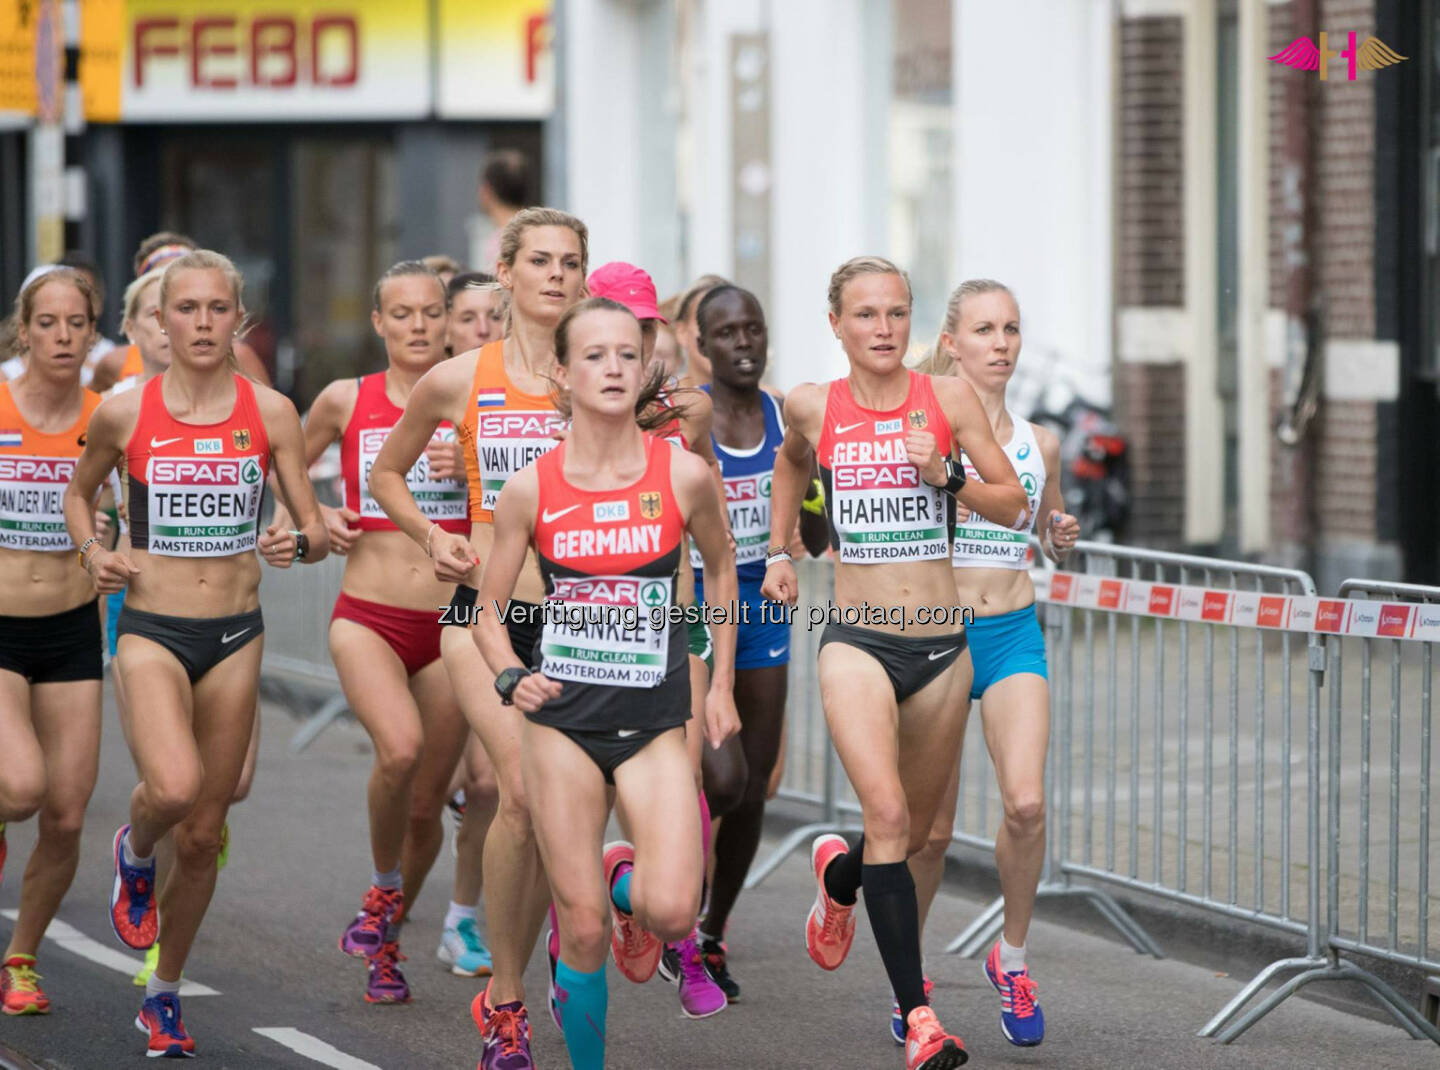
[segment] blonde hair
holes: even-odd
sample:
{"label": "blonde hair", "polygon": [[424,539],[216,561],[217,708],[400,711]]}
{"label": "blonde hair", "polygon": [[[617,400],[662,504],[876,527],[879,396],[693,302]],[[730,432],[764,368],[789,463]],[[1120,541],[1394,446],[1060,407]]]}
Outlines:
{"label": "blonde hair", "polygon": [[588,274],[588,228],[578,217],[554,208],[544,207],[531,207],[523,209],[510,219],[501,232],[498,259],[511,267],[515,264],[525,231],[534,227],[556,226],[570,228],[579,238],[582,276]]}
{"label": "blonde hair", "polygon": [[445,254],[434,254],[421,258],[421,262],[436,275],[446,272],[453,274],[458,274],[465,270],[463,265],[451,257]]}
{"label": "blonde hair", "polygon": [[843,291],[848,283],[861,276],[875,274],[897,275],[904,282],[907,292],[907,301],[913,305],[913,293],[908,274],[890,260],[876,256],[859,256],[846,261],[835,270],[830,279],[827,294],[827,300],[831,313],[837,316],[841,314]]}
{"label": "blonde hair", "polygon": [[128,285],[124,292],[122,305],[124,321],[132,322],[138,317],[140,300],[144,290],[152,284],[162,281],[164,271],[163,267],[154,269],[139,276]]}
{"label": "blonde hair", "polygon": [[958,329],[961,308],[966,298],[992,292],[1002,292],[1014,298],[1013,291],[1001,282],[986,278],[965,280],[952,291],[947,301],[946,310],[941,329],[933,346],[914,366],[914,370],[923,374],[942,375],[953,374],[955,360],[941,345],[941,336],[948,333],[953,336]]}
{"label": "blonde hair", "polygon": [[212,250],[196,249],[166,263],[161,274],[159,301],[159,308],[164,309],[173,277],[186,270],[216,270],[222,273],[230,287],[239,317],[227,360],[232,370],[239,374],[239,366],[233,349],[233,340],[241,336],[248,325],[246,321],[247,315],[243,302],[243,276],[230,259],[224,255]]}
{"label": "blonde hair", "polygon": [[74,268],[58,267],[34,276],[19,292],[13,310],[14,321],[17,327],[28,323],[33,314],[36,297],[43,287],[53,282],[68,282],[76,288],[85,300],[89,314],[89,320],[92,325],[97,322],[100,308],[98,293],[88,277]]}

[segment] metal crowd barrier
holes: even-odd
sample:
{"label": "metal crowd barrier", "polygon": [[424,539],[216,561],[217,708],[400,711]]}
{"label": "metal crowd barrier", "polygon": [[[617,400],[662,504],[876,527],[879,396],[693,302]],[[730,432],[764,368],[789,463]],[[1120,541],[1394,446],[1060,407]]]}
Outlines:
{"label": "metal crowd barrier", "polygon": [[[323,730],[349,710],[329,654],[328,639],[330,615],[339,592],[346,559],[333,555],[315,564],[296,564],[285,570],[262,565],[260,601],[265,620],[265,647],[262,660],[262,685],[293,711],[306,717],[289,744],[291,754],[301,753]],[[325,696],[316,707],[314,694],[317,689]]]}
{"label": "metal crowd barrier", "polygon": [[[1432,643],[1374,638],[1328,638],[1288,609],[1317,598],[1314,582],[1305,572],[1086,542],[1079,545],[1061,574],[1036,573],[1051,664],[1052,742],[1047,769],[1048,837],[1039,897],[1082,896],[1139,952],[1160,955],[1159,947],[1102,887],[1123,889],[1305,939],[1304,954],[1271,963],[1199,1031],[1229,1043],[1305,984],[1330,979],[1358,980],[1415,1036],[1440,1041],[1440,1033],[1382,979],[1339,956],[1347,952],[1440,974],[1440,954],[1429,943],[1430,779],[1432,764]],[[793,631],[787,757],[780,795],[819,809],[817,821],[794,832],[751,871],[746,887],[757,885],[817,833],[859,831],[858,807],[828,739],[814,671],[820,630],[807,627],[806,609],[833,597],[833,569],[827,561],[800,563],[801,600]],[[972,712],[962,764],[954,843],[991,853],[1002,810],[978,718]],[[1440,628],[1440,589],[1349,580],[1339,596],[1390,598],[1393,612]],[[1003,902],[996,901],[946,949],[972,955],[988,946],[1003,923]],[[1360,646],[1359,718],[1344,711],[1343,646]],[[1389,656],[1388,718],[1371,716],[1375,650]],[[1380,720],[1389,758],[1373,791],[1375,721]],[[1242,1017],[1243,1009],[1274,977],[1300,971]],[[1322,734],[1321,706],[1329,661],[1329,745]],[[1376,793],[1387,817],[1382,834],[1371,836]],[[1419,707],[1401,686],[1418,675]],[[1322,801],[1322,761],[1330,772]],[[1303,764],[1303,788],[1291,775]]]}

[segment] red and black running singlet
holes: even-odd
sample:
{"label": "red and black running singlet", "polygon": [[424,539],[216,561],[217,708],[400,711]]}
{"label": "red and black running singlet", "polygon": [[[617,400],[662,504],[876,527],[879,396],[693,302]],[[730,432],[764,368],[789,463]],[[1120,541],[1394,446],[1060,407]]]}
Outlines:
{"label": "red and black running singlet", "polygon": [[[341,468],[345,506],[361,515],[356,525],[362,531],[399,530],[370,493],[369,479],[375,458],[404,411],[387,397],[385,372],[359,377],[355,406],[341,438]],[[467,489],[462,481],[431,478],[428,457],[423,453],[405,477],[413,498],[428,520],[439,524],[443,530],[463,535],[469,533]],[[443,421],[434,433],[433,442],[454,442],[457,436],[452,424]]]}
{"label": "red and black running singlet", "polygon": [[[689,450],[688,439],[684,433],[682,423],[678,416],[673,415],[667,422],[649,433],[677,445],[683,450]],[[655,399],[656,408],[673,412],[677,408],[672,399],[673,392],[679,388],[677,381],[673,376],[664,390]]]}
{"label": "red and black running singlet", "polygon": [[626,488],[595,492],[571,486],[563,476],[566,443],[536,461],[540,492],[533,537],[547,594],[541,645],[541,672],[566,684],[561,699],[546,703],[535,719],[559,726],[592,729],[658,727],[688,720],[688,698],[672,710],[641,689],[655,689],[680,668],[688,669],[686,629],[673,612],[684,520],[671,483],[672,445],[660,438],[647,435],[648,460],[644,476]]}
{"label": "red and black running singlet", "polygon": [[824,486],[831,545],[842,563],[869,564],[950,557],[955,519],[954,497],[922,481],[918,467],[909,462],[904,441],[911,428],[932,432],[941,455],[951,455],[954,444],[949,422],[935,394],[930,377],[911,371],[908,395],[900,406],[887,412],[864,408],[855,401],[846,378],[829,383],[824,423],[816,453]]}
{"label": "red and black running singlet", "polygon": [[172,418],[164,403],[162,375],[144,385],[139,415],[125,452],[129,493],[130,545],[157,555],[184,557],[223,557],[251,551],[256,547],[260,504],[269,468],[270,445],[251,382],[235,374],[235,405],[227,420],[206,424],[185,423]]}

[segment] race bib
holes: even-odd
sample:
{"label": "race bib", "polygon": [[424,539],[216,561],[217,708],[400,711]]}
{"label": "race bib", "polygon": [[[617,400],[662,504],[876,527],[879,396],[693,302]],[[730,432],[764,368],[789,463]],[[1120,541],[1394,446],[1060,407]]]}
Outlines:
{"label": "race bib", "polygon": [[219,459],[150,457],[147,465],[146,476],[149,515],[148,552],[161,555],[191,557],[222,557],[255,549],[257,538],[257,521],[265,477],[259,460],[254,457]]}
{"label": "race bib", "polygon": [[[731,531],[736,544],[736,567],[764,562],[769,541],[771,521],[771,473],[764,472],[752,475],[725,477],[724,486]],[[690,554],[692,568],[703,568],[702,556],[692,543]]]}
{"label": "race bib", "polygon": [[491,413],[482,412],[477,419],[476,448],[482,494],[481,509],[493,510],[501,490],[514,474],[559,444],[553,434],[567,425],[565,419],[555,411],[535,411],[504,410]]}
{"label": "race bib", "polygon": [[[467,516],[467,495],[465,486],[458,481],[432,479],[429,458],[423,452],[405,478],[417,506],[429,521],[465,520]],[[393,428],[364,428],[359,433],[359,490],[361,518],[388,520],[382,507],[370,494],[369,477],[376,458]],[[437,428],[432,440],[438,442],[454,442],[456,437],[453,428]]]}
{"label": "race bib", "polygon": [[946,493],[923,482],[918,469],[908,459],[903,438],[836,444],[832,464],[832,501],[829,507],[840,545],[840,560],[845,563],[876,563],[903,560],[924,560],[947,557],[953,552],[947,528]]}
{"label": "race bib", "polygon": [[76,465],[76,459],[14,456],[0,456],[0,546],[6,549],[36,551],[63,551],[75,548],[66,528],[63,512],[63,494]]}
{"label": "race bib", "polygon": [[666,677],[670,627],[651,627],[651,609],[666,610],[673,602],[672,578],[644,578],[628,576],[556,577],[554,591],[546,601],[542,645],[542,673],[552,678],[576,683],[638,688],[658,686]]}

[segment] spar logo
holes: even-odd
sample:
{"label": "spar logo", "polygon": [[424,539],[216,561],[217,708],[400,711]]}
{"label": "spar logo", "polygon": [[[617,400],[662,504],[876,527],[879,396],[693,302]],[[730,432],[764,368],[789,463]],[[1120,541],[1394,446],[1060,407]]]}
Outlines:
{"label": "spar logo", "polygon": [[558,600],[616,605],[636,605],[640,599],[640,581],[626,577],[595,577],[575,578],[557,577],[552,597]]}
{"label": "spar logo", "polygon": [[253,458],[236,460],[168,459],[151,457],[147,467],[147,481],[155,484],[234,485],[238,483],[253,485],[261,482],[262,474],[259,463]]}
{"label": "spar logo", "polygon": [[857,465],[835,468],[832,474],[834,487],[838,490],[870,489],[914,488],[920,485],[919,471],[914,465]]}
{"label": "spar logo", "polygon": [[745,477],[726,479],[724,483],[727,503],[750,501],[771,496],[772,478],[770,474],[764,474],[758,477]]}
{"label": "spar logo", "polygon": [[1383,636],[1400,638],[1406,635],[1410,619],[1412,607],[1407,605],[1383,604],[1380,610],[1377,634]]}
{"label": "spar logo", "polygon": [[668,590],[665,583],[657,581],[649,581],[640,586],[640,600],[643,605],[653,608],[666,605],[668,601]]}
{"label": "spar logo", "polygon": [[1023,489],[1028,497],[1033,499],[1036,495],[1037,489],[1037,482],[1032,474],[1027,472],[1020,476],[1020,481]]}
{"label": "spar logo", "polygon": [[19,457],[0,457],[0,481],[11,482],[68,482],[74,473],[77,462],[73,459],[55,459]]}
{"label": "spar logo", "polygon": [[557,413],[512,411],[499,413],[483,414],[479,417],[478,424],[479,435],[484,438],[538,438],[547,437],[563,427],[564,421]]}

